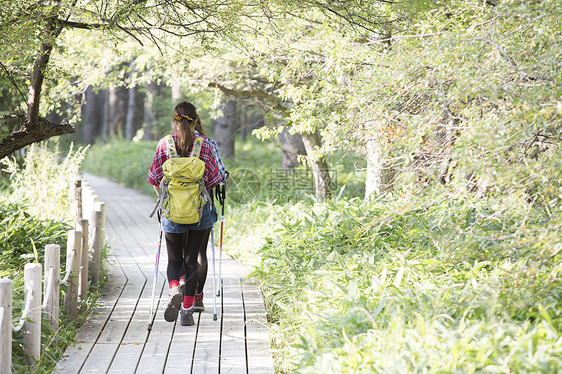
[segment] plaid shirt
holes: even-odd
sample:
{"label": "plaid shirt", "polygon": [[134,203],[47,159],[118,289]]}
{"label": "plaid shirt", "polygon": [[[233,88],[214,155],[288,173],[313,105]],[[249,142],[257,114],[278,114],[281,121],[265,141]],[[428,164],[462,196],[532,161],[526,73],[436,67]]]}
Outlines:
{"label": "plaid shirt", "polygon": [[[226,175],[226,168],[222,160],[221,160],[217,144],[216,143],[213,139],[209,138],[207,138],[213,151],[213,155],[217,164],[219,171],[221,175],[221,183],[225,183]],[[199,135],[201,135],[196,131],[194,132]]]}
{"label": "plaid shirt", "polygon": [[[220,169],[216,161],[216,156],[214,154],[210,139],[199,134],[193,134],[194,141],[197,136],[201,136],[204,138],[199,157],[203,161],[205,162],[205,172],[203,177],[206,188],[210,191],[213,188],[220,182],[222,178]],[[157,146],[153,161],[148,174],[147,181],[153,185],[159,186],[161,181],[164,176],[162,166],[165,161],[170,158],[165,138],[162,138],[159,142]],[[178,134],[177,131],[172,134],[176,147]],[[191,148],[187,151],[191,153]]]}

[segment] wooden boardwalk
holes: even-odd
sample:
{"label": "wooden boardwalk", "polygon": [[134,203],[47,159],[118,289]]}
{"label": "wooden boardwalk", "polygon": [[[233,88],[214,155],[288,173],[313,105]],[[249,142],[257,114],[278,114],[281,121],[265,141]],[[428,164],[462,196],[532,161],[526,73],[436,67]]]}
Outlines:
{"label": "wooden boardwalk", "polygon": [[[217,321],[213,321],[213,268],[211,244],[208,250],[209,268],[205,291],[205,312],[194,314],[195,326],[181,326],[179,322],[167,323],[162,316],[166,305],[168,287],[165,274],[167,259],[164,239],[162,245],[155,300],[156,315],[151,332],[147,329],[149,320],[155,259],[158,239],[158,221],[148,217],[154,205],[154,200],[133,190],[125,188],[101,178],[86,174],[86,179],[106,206],[106,235],[110,248],[108,259],[109,280],[93,314],[80,329],[74,346],[69,347],[53,372],[58,373],[274,373],[269,344],[269,339],[262,296],[257,286],[247,279],[247,270],[223,252],[222,273],[221,292],[217,300]],[[216,247],[216,272],[218,277],[219,251]],[[215,224],[217,236],[221,225]]]}

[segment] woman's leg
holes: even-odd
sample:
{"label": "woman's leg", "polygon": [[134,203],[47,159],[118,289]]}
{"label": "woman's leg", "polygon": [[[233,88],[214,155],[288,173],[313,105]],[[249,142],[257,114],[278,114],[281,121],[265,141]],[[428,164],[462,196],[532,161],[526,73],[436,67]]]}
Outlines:
{"label": "woman's leg", "polygon": [[208,262],[206,252],[208,244],[209,236],[212,229],[207,229],[204,237],[201,243],[198,253],[198,274],[196,294],[201,294],[203,291],[207,276],[208,270]]}
{"label": "woman's leg", "polygon": [[179,278],[184,256],[182,254],[186,236],[186,233],[165,233],[166,243],[168,258],[167,275],[169,283],[169,295],[166,308],[164,314],[165,321],[171,322],[175,321],[179,312],[182,299],[179,284]]}
{"label": "woman's leg", "polygon": [[166,245],[168,257],[167,276],[169,284],[174,281],[179,282],[180,273],[182,268],[183,262],[183,248],[185,243],[185,239],[186,233],[165,233]]}
{"label": "woman's leg", "polygon": [[[186,289],[184,299],[184,307],[189,309],[193,304],[193,298],[197,290],[197,286],[199,275],[198,262],[197,264],[200,248],[203,242],[207,240],[210,232],[210,227],[209,229],[199,230],[189,230],[187,241],[185,261],[186,275]],[[206,268],[205,273],[206,275]]]}

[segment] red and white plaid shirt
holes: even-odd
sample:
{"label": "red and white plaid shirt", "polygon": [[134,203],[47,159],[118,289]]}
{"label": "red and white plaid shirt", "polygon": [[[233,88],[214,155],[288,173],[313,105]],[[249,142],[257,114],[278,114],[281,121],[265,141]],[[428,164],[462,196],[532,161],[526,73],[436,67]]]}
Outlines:
{"label": "red and white plaid shirt", "polygon": [[[205,185],[208,191],[215,187],[221,180],[221,175],[210,145],[207,137],[193,134],[193,140],[198,136],[204,137],[204,139],[199,156],[200,159],[205,162],[205,172],[203,177]],[[153,185],[159,186],[164,174],[163,173],[162,165],[166,160],[170,158],[165,138],[162,138],[159,142],[157,146],[153,161],[148,174],[147,181]],[[171,135],[178,150],[178,133],[177,131]],[[187,151],[190,153],[192,147]]]}

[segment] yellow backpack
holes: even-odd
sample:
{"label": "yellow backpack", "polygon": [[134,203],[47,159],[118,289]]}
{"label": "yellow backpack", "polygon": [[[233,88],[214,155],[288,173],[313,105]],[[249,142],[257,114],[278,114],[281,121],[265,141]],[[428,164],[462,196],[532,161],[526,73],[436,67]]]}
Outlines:
{"label": "yellow backpack", "polygon": [[210,197],[205,187],[203,177],[205,170],[205,163],[199,157],[204,138],[197,136],[194,142],[192,151],[189,157],[179,157],[176,150],[173,137],[169,135],[165,138],[171,157],[162,164],[164,175],[160,185],[160,192],[157,204],[151,215],[151,218],[159,206],[161,209],[162,215],[170,221],[182,224],[190,224],[199,222],[201,218],[203,207],[207,201],[210,201]]}

